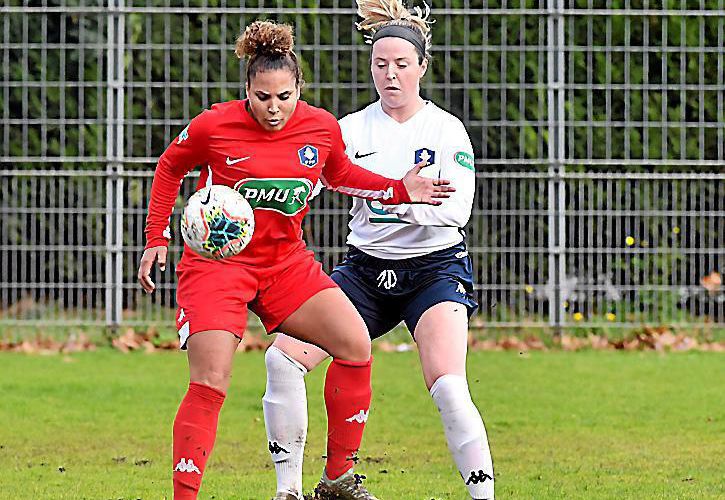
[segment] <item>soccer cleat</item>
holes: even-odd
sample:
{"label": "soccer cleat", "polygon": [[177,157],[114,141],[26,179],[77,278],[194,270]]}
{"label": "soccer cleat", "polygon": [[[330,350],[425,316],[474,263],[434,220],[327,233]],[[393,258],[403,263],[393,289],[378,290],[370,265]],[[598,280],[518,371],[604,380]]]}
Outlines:
{"label": "soccer cleat", "polygon": [[362,480],[366,477],[353,473],[352,468],[335,480],[331,480],[327,478],[326,473],[323,472],[323,476],[315,490],[314,500],[379,500],[373,495],[362,485]]}

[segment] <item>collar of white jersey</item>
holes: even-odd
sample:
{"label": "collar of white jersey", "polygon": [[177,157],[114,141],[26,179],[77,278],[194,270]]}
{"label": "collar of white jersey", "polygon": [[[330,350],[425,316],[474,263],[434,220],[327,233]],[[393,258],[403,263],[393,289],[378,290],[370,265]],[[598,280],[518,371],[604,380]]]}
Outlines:
{"label": "collar of white jersey", "polygon": [[374,105],[376,111],[382,119],[391,123],[399,127],[408,127],[415,123],[423,119],[437,106],[430,100],[425,100],[425,105],[407,120],[404,122],[399,122],[383,111],[381,99],[372,104]]}

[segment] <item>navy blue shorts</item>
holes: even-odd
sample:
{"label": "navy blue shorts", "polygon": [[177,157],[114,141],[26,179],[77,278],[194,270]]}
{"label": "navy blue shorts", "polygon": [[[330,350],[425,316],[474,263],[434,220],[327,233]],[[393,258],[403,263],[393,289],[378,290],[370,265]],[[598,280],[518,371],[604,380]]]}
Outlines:
{"label": "navy blue shorts", "polygon": [[419,257],[399,260],[380,259],[367,254],[354,247],[350,248],[343,262],[336,266],[330,276],[340,287],[356,307],[366,324],[372,339],[383,336],[403,320],[412,335],[422,314],[434,305],[446,301],[460,303],[466,306],[469,318],[478,306],[473,295],[472,265],[464,241],[455,246]]}

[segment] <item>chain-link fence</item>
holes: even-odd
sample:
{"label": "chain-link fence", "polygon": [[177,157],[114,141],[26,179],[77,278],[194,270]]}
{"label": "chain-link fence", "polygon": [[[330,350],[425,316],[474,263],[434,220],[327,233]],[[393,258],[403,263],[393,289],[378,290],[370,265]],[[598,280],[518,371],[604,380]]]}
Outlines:
{"label": "chain-link fence", "polygon": [[[476,152],[477,188],[473,217],[467,228],[481,310],[474,324],[493,326],[629,326],[650,323],[696,326],[725,323],[725,302],[721,286],[725,241],[725,1],[508,1],[436,0],[432,3],[434,59],[423,86],[424,95],[463,119]],[[134,282],[155,158],[196,113],[214,102],[242,97],[243,68],[231,51],[241,27],[260,17],[292,23],[307,82],[302,97],[340,116],[360,108],[376,97],[369,73],[369,48],[355,29],[356,14],[351,0],[163,1],[22,1],[0,2],[0,269],[0,328],[41,324],[142,324],[170,322],[174,304],[174,264],[179,257],[178,236],[172,247],[172,259],[153,298],[143,295]],[[315,201],[305,227],[307,240],[329,271],[344,253],[349,199],[327,193]],[[189,180],[182,186],[182,198],[194,188]]]}

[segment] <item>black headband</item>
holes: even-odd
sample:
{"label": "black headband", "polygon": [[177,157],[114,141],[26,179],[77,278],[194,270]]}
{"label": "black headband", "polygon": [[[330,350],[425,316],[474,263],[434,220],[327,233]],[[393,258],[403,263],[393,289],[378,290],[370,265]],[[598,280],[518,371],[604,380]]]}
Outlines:
{"label": "black headband", "polygon": [[373,45],[379,39],[387,37],[394,37],[401,38],[412,43],[421,58],[425,59],[426,55],[425,46],[425,41],[418,31],[411,27],[400,25],[388,25],[375,32],[372,38]]}

